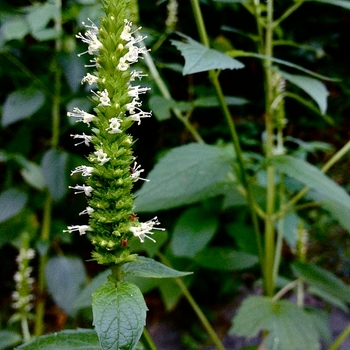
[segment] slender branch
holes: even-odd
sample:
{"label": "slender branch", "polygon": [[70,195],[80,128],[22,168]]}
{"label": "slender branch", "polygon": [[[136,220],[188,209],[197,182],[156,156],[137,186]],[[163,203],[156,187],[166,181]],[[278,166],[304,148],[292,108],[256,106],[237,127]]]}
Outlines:
{"label": "slender branch", "polygon": [[154,343],[152,338],[146,328],[144,326],[143,332],[140,339],[142,343],[146,350],[157,350],[157,347],[155,343]]}
{"label": "slender branch", "polygon": [[344,330],[337,338],[334,343],[330,346],[328,350],[337,350],[345,340],[346,338],[350,336],[350,324],[348,324],[348,325]]}
{"label": "slender branch", "polygon": [[304,0],[299,0],[301,1],[296,2],[283,13],[278,19],[273,22],[273,26],[276,27],[284,20],[287,18],[295,11],[304,3]]}
{"label": "slender branch", "polygon": [[298,283],[298,280],[295,280],[289,283],[285,286],[277,293],[274,296],[272,300],[275,301],[279,300],[280,299],[288,292],[296,287]]}

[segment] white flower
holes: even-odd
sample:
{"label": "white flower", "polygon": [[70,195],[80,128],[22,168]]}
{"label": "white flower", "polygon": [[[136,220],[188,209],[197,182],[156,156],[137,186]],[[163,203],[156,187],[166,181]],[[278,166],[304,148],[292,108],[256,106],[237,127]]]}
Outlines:
{"label": "white flower", "polygon": [[149,87],[145,87],[135,86],[130,85],[128,89],[128,95],[135,98],[135,99],[139,99],[139,95],[141,94],[145,94],[150,89]]}
{"label": "white flower", "polygon": [[81,84],[82,84],[86,82],[90,85],[92,85],[96,83],[97,83],[98,77],[95,76],[89,73],[87,73],[87,75],[81,80]]}
{"label": "white flower", "polygon": [[102,90],[104,91],[97,91],[97,93],[92,90],[91,91],[93,94],[99,98],[100,102],[99,106],[111,106],[110,102],[110,98],[109,98],[107,89]]}
{"label": "white flower", "polygon": [[112,118],[109,121],[110,124],[108,128],[104,129],[107,131],[111,134],[120,133],[123,131],[119,129],[122,121],[120,118],[114,118],[116,117]]}
{"label": "white flower", "polygon": [[119,63],[117,66],[117,68],[121,71],[125,71],[131,66],[126,62],[126,58],[124,56],[120,58]]}
{"label": "white flower", "polygon": [[135,70],[131,72],[131,76],[130,77],[129,82],[135,81],[137,77],[139,80],[143,79],[141,78],[148,75],[146,74],[141,74],[144,72],[140,71],[137,71]]}
{"label": "white flower", "polygon": [[79,138],[82,139],[83,139],[83,141],[76,143],[75,146],[79,145],[83,143],[85,143],[86,146],[89,146],[92,138],[92,136],[87,135],[86,136],[84,132],[82,135],[77,134],[75,135],[71,134],[70,136],[74,138],[75,139]]}
{"label": "white flower", "polygon": [[87,28],[93,33],[96,35],[100,34],[99,33],[99,30],[97,26],[88,18],[88,20],[91,24],[90,25],[85,23],[86,22],[82,22],[83,25]]}
{"label": "white flower", "polygon": [[108,158],[106,153],[104,153],[102,149],[100,149],[93,153],[96,155],[98,163],[102,166],[103,165],[111,159],[109,158]]}
{"label": "white flower", "polygon": [[87,68],[100,67],[99,63],[97,62],[98,60],[96,57],[92,59],[89,61],[93,64],[89,65],[85,65],[83,66]]}
{"label": "white flower", "polygon": [[68,226],[68,228],[67,230],[63,230],[63,232],[67,232],[71,233],[75,231],[77,231],[81,234],[80,235],[86,234],[87,231],[92,231],[91,227],[88,225],[74,225],[72,226]]}
{"label": "white flower", "polygon": [[83,215],[86,214],[91,215],[94,210],[94,209],[89,206],[87,206],[86,209],[79,213],[79,215]]}
{"label": "white flower", "polygon": [[120,36],[121,39],[126,41],[130,41],[134,40],[133,35],[135,32],[141,29],[141,27],[137,28],[135,31],[131,32],[132,22],[131,22],[126,19],[124,19],[124,23],[125,23],[123,30]]}
{"label": "white flower", "polygon": [[162,228],[154,228],[154,225],[158,225],[160,224],[156,216],[154,218],[144,223],[140,223],[138,224],[140,225],[131,227],[130,230],[133,234],[134,236],[139,238],[142,243],[143,243],[145,238],[147,238],[155,242],[155,240],[147,235],[153,235],[153,232],[150,231],[155,229],[164,231],[166,229]]}
{"label": "white flower", "polygon": [[72,176],[73,174],[81,172],[82,174],[82,176],[91,176],[92,173],[94,169],[93,167],[85,166],[86,165],[82,165],[77,167],[73,170],[72,170],[70,175]]}
{"label": "white flower", "polygon": [[141,172],[145,171],[143,170],[145,169],[140,169],[141,167],[141,165],[138,165],[137,167],[137,162],[135,162],[133,168],[130,169],[131,173],[131,178],[135,180],[135,182],[140,179],[141,180],[148,182],[150,181],[150,180],[143,178],[140,177]]}
{"label": "white flower", "polygon": [[91,195],[93,188],[90,186],[88,186],[84,184],[82,185],[77,185],[73,187],[71,186],[69,186],[69,188],[79,190],[76,192],[73,193],[75,194],[85,193],[86,196],[91,196],[92,194]]}
{"label": "white flower", "polygon": [[78,108],[73,108],[73,112],[68,112],[67,115],[69,117],[73,117],[80,118],[76,121],[86,123],[89,127],[91,122],[96,118],[97,118],[96,116],[88,113]]}
{"label": "white flower", "polygon": [[88,50],[82,53],[78,54],[78,56],[80,56],[86,53],[93,55],[97,53],[102,46],[102,43],[98,40],[97,36],[99,33],[97,26],[90,21],[93,25],[87,25],[83,22],[84,26],[88,28],[90,28],[85,32],[85,36],[83,35],[79,32],[76,36],[78,38],[82,40],[82,42],[87,43],[88,45]]}
{"label": "white flower", "polygon": [[152,113],[150,112],[145,112],[140,109],[137,107],[133,108],[138,110],[138,113],[135,113],[135,111],[133,111],[134,113],[129,115],[129,118],[133,121],[138,122],[138,125],[142,124],[141,123],[141,118],[151,117],[152,115]]}

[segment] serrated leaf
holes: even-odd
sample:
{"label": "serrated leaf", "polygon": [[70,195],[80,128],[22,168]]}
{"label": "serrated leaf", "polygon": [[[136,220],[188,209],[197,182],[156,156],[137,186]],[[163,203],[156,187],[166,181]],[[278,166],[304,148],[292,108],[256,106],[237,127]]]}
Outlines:
{"label": "serrated leaf", "polygon": [[57,332],[39,337],[16,348],[16,350],[36,350],[40,349],[45,350],[102,350],[101,346],[100,346],[96,332],[93,330],[78,329],[76,330],[66,330],[59,332]]}
{"label": "serrated leaf", "polygon": [[340,279],[330,272],[312,264],[305,264],[298,262],[294,262],[291,266],[294,273],[297,277],[302,278],[309,284],[334,297],[347,303],[350,303],[350,287],[346,284]]}
{"label": "serrated leaf", "polygon": [[327,109],[327,100],[329,93],[324,84],[320,81],[316,79],[305,76],[299,75],[295,75],[289,74],[285,72],[279,71],[283,78],[290,82],[294,84],[307,93],[317,104],[322,114],[325,114]]}
{"label": "serrated leaf", "polygon": [[11,93],[6,99],[3,107],[2,122],[2,126],[5,127],[10,125],[18,121],[30,116],[36,112],[44,103],[45,99],[44,95],[41,91],[32,89],[22,89]]}
{"label": "serrated leaf", "polygon": [[60,151],[56,149],[50,149],[46,151],[41,162],[41,170],[47,187],[52,197],[56,201],[61,200],[65,195],[67,191],[67,183],[66,179],[67,167],[68,154]]}
{"label": "serrated leaf", "polygon": [[138,212],[150,212],[168,209],[187,204],[195,203],[206,198],[212,197],[225,192],[225,186],[233,180],[229,179],[228,174],[232,172],[231,164],[233,160],[233,153],[224,148],[202,144],[189,144],[187,145],[178,147],[171,150],[156,164],[154,168],[147,176],[150,182],[144,184],[140,190],[136,192],[135,209]]}
{"label": "serrated leaf", "polygon": [[118,282],[116,286],[112,281],[107,281],[93,293],[92,299],[93,301],[93,322],[100,341],[101,345],[104,350],[134,350],[141,336],[145,324],[147,307],[142,294],[137,286],[128,282]]}
{"label": "serrated leaf", "polygon": [[167,266],[150,258],[138,256],[136,261],[134,262],[127,263],[123,265],[122,270],[128,275],[143,277],[148,278],[173,278],[186,276],[192,274],[192,272],[186,272],[178,271]]}
{"label": "serrated leaf", "polygon": [[42,174],[41,168],[35,163],[26,160],[24,164],[24,167],[20,172],[25,181],[29,184],[35,188],[39,190],[43,190],[46,186],[45,181]]}
{"label": "serrated leaf", "polygon": [[203,250],[196,255],[193,260],[199,265],[206,268],[210,269],[228,271],[241,270],[249,268],[254,266],[258,262],[258,258],[255,255],[240,251],[236,251],[232,249],[224,247],[210,247]]}
{"label": "serrated leaf", "polygon": [[24,38],[29,32],[29,28],[27,23],[22,17],[18,17],[9,20],[3,23],[2,27],[1,25],[1,30],[3,37],[4,41],[16,40],[20,40]]}
{"label": "serrated leaf", "polygon": [[318,332],[312,322],[312,318],[302,309],[296,305],[288,301],[284,300],[273,301],[271,298],[259,296],[250,296],[244,300],[233,320],[233,326],[229,332],[240,336],[251,337],[257,335],[259,331],[264,330],[270,331],[265,345],[267,349],[282,350],[316,350],[320,349]]}
{"label": "serrated leaf", "polygon": [[272,158],[271,159],[272,164],[281,172],[299,181],[309,187],[314,189],[325,197],[343,205],[350,209],[350,197],[347,192],[334,181],[323,173],[320,169],[301,159],[286,155],[280,155]]}
{"label": "serrated leaf", "polygon": [[24,207],[28,199],[27,194],[16,189],[12,188],[5,191],[1,193],[0,198],[0,223],[14,216],[20,212]]}
{"label": "serrated leaf", "polygon": [[11,347],[11,348],[22,341],[22,338],[20,334],[12,331],[2,330],[0,330],[0,350],[2,350]]}
{"label": "serrated leaf", "polygon": [[223,53],[214,49],[209,48],[203,45],[189,37],[184,35],[180,35],[187,39],[187,43],[182,42],[174,40],[171,41],[172,44],[177,47],[178,50],[180,50],[185,59],[185,65],[183,69],[183,75],[192,74],[200,72],[218,69],[239,69],[245,66],[239,61],[235,59],[230,57]]}
{"label": "serrated leaf", "polygon": [[205,211],[200,207],[194,207],[186,210],[177,221],[175,225],[173,234],[170,245],[172,251],[175,256],[179,256],[192,258],[201,250],[206,246],[216,233],[218,226],[218,217],[213,213]]}
{"label": "serrated leaf", "polygon": [[86,282],[86,274],[84,266],[80,258],[66,257],[62,256],[52,258],[48,261],[45,269],[46,283],[49,292],[56,304],[69,315],[75,315],[76,309],[72,306],[78,294],[82,284]]}

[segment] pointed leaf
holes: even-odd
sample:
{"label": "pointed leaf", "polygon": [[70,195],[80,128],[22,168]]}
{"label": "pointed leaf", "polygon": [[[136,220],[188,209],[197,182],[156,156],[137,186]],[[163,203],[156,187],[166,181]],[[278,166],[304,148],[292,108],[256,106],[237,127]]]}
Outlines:
{"label": "pointed leaf", "polygon": [[211,247],[203,250],[196,255],[193,260],[199,265],[206,268],[210,269],[228,271],[232,271],[246,269],[254,266],[258,262],[258,258],[255,255],[239,251],[224,247]]}
{"label": "pointed leaf", "polygon": [[140,190],[136,192],[135,209],[138,212],[150,212],[168,209],[187,204],[195,203],[209,197],[212,197],[225,192],[225,186],[233,181],[227,175],[233,172],[230,164],[233,159],[233,154],[226,148],[201,144],[190,144],[178,147],[171,150],[156,164],[154,168],[147,177],[151,182],[145,183]]}
{"label": "pointed leaf", "polygon": [[24,89],[13,92],[7,97],[3,106],[2,125],[4,127],[8,126],[18,121],[30,116],[36,112],[44,103],[45,99],[44,95],[41,91],[37,90],[29,89]]}
{"label": "pointed leaf", "polygon": [[122,268],[124,272],[128,275],[143,277],[150,278],[170,278],[181,277],[186,276],[192,274],[192,272],[186,272],[178,271],[167,266],[150,258],[138,256],[136,261],[124,264]]}
{"label": "pointed leaf", "polygon": [[68,157],[67,153],[54,149],[49,149],[44,155],[41,164],[41,168],[44,179],[51,195],[54,200],[58,201],[63,198],[66,193],[68,188],[66,179],[67,167],[67,163]]}
{"label": "pointed leaf", "polygon": [[287,80],[297,86],[312,97],[319,107],[322,114],[326,114],[327,104],[327,100],[329,93],[324,84],[320,81],[316,79],[305,76],[288,74],[288,73],[280,71],[279,73]]}
{"label": "pointed leaf", "polygon": [[213,213],[205,211],[200,207],[188,208],[179,218],[175,225],[170,247],[174,255],[192,258],[201,250],[206,246],[216,233],[218,226],[218,217]]}
{"label": "pointed leaf", "polygon": [[45,181],[43,177],[41,169],[36,163],[32,162],[26,160],[24,164],[24,168],[20,171],[22,176],[26,182],[35,188],[39,190],[43,190],[46,186]]}
{"label": "pointed leaf", "polygon": [[305,264],[298,262],[296,262],[291,265],[293,271],[296,276],[302,278],[309,284],[334,297],[346,302],[346,303],[350,303],[350,287],[346,284],[340,279],[330,272],[312,264]]}
{"label": "pointed leaf", "polygon": [[36,350],[40,349],[45,350],[102,350],[101,346],[100,346],[96,332],[94,330],[80,329],[75,330],[66,330],[46,335],[36,338],[31,341],[20,346],[15,349],[18,350]]}
{"label": "pointed leaf", "polygon": [[0,194],[0,223],[14,216],[20,212],[24,207],[28,199],[27,194],[16,189],[12,188],[5,191]]}
{"label": "pointed leaf", "polygon": [[330,178],[323,173],[320,169],[301,159],[286,155],[280,155],[272,158],[271,161],[273,165],[275,165],[278,170],[299,181],[309,187],[314,189],[325,197],[335,201],[349,208],[350,210],[350,197],[346,191]]}
{"label": "pointed leaf", "polygon": [[271,298],[259,296],[252,296],[245,299],[242,304],[233,320],[233,326],[229,332],[240,336],[251,337],[257,335],[259,331],[264,330],[269,331],[266,349],[291,350],[301,349],[316,350],[320,350],[320,345],[318,339],[319,337],[317,329],[312,322],[312,318],[302,309],[296,305],[286,300],[273,301]]}
{"label": "pointed leaf", "polygon": [[86,275],[84,266],[80,258],[73,258],[60,256],[62,257],[55,257],[49,260],[46,266],[45,271],[46,281],[49,292],[56,304],[62,308],[68,315],[74,315],[75,311],[73,303],[77,296],[82,285],[86,280]]}
{"label": "pointed leaf", "polygon": [[118,282],[116,286],[112,281],[107,281],[93,293],[92,299],[93,301],[93,322],[100,341],[101,345],[104,350],[134,350],[141,336],[145,324],[147,307],[144,301],[142,294],[137,286],[127,282]]}
{"label": "pointed leaf", "polygon": [[230,57],[223,53],[214,49],[209,48],[203,45],[189,37],[184,35],[181,35],[186,38],[188,42],[186,43],[174,40],[171,40],[172,44],[176,46],[178,50],[180,50],[185,59],[185,65],[183,69],[183,75],[191,74],[206,71],[217,69],[239,69],[245,66],[239,61]]}

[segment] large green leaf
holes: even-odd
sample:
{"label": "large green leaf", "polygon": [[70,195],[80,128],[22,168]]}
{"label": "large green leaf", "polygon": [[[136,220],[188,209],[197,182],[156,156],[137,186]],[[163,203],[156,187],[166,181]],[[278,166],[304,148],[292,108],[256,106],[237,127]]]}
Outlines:
{"label": "large green leaf", "polygon": [[147,307],[142,294],[137,286],[128,282],[119,282],[116,284],[110,281],[107,281],[93,293],[92,297],[93,317],[93,322],[103,350],[131,350],[135,349],[140,338],[145,324]]}
{"label": "large green leaf", "polygon": [[214,49],[209,48],[203,45],[189,37],[184,35],[181,35],[187,39],[187,43],[182,42],[174,40],[171,40],[172,44],[176,46],[178,50],[180,50],[185,59],[185,65],[183,69],[183,75],[191,74],[206,71],[217,69],[239,69],[245,66],[239,61],[235,59],[230,57],[223,53]]}
{"label": "large green leaf", "polygon": [[309,187],[314,189],[326,198],[328,198],[350,209],[350,197],[346,191],[330,178],[323,173],[320,169],[301,159],[286,155],[280,155],[272,158],[271,161],[279,171],[299,181]]}
{"label": "large green leaf", "polygon": [[192,274],[192,272],[186,272],[178,271],[167,266],[150,258],[138,256],[136,261],[124,264],[122,268],[124,272],[128,275],[150,278],[170,278],[181,277],[186,276]]}
{"label": "large green leaf", "polygon": [[28,199],[27,194],[16,189],[12,188],[5,191],[0,194],[0,223],[14,216],[20,212],[24,207]]}
{"label": "large green leaf", "polygon": [[29,32],[29,28],[27,23],[24,18],[19,16],[15,16],[15,17],[5,21],[1,27],[1,31],[3,36],[4,41],[16,40],[20,40],[24,38]]}
{"label": "large green leaf", "polygon": [[318,329],[313,323],[311,318],[303,309],[292,303],[285,300],[273,301],[271,298],[259,296],[250,296],[244,300],[236,315],[233,320],[233,326],[229,332],[241,336],[252,337],[258,334],[262,330],[270,331],[265,345],[268,350],[316,350],[320,349]]}
{"label": "large green leaf", "polygon": [[73,305],[74,301],[77,296],[82,285],[86,280],[86,275],[84,266],[80,258],[68,257],[61,256],[52,258],[48,262],[45,271],[47,287],[54,301],[69,315],[74,315],[76,310]]}
{"label": "large green leaf", "polygon": [[240,270],[249,268],[257,264],[258,260],[257,256],[244,252],[240,251],[236,251],[230,248],[222,247],[212,247],[204,249],[200,252],[194,257],[194,261],[201,266],[209,269],[229,271],[236,270]]}
{"label": "large green leaf", "polygon": [[295,75],[289,74],[285,72],[279,71],[283,78],[294,84],[311,96],[317,104],[322,114],[325,114],[327,109],[327,100],[329,93],[324,84],[320,81],[314,78],[309,77],[300,75]]}
{"label": "large green leaf", "polygon": [[96,333],[94,330],[80,329],[75,330],[66,330],[42,336],[35,339],[16,348],[16,350],[39,350],[37,349],[46,350],[102,350]]}
{"label": "large green leaf", "polygon": [[336,298],[347,303],[350,303],[350,287],[332,273],[317,266],[312,264],[305,264],[298,262],[296,262],[291,265],[293,271],[296,276],[304,279],[307,283]]}
{"label": "large green leaf", "polygon": [[54,149],[49,149],[44,155],[41,164],[41,171],[47,186],[52,197],[56,202],[63,198],[66,193],[68,188],[66,179],[67,167],[68,154],[64,152]]}
{"label": "large green leaf", "polygon": [[0,350],[6,349],[10,347],[12,348],[14,346],[18,344],[22,341],[22,339],[21,335],[15,332],[11,331],[4,330],[0,330]]}
{"label": "large green leaf", "polygon": [[43,190],[46,186],[46,185],[40,166],[33,162],[25,160],[24,166],[22,170],[20,171],[22,176],[26,182],[35,188],[39,190]]}
{"label": "large green leaf", "polygon": [[206,211],[201,207],[194,207],[186,210],[180,217],[176,223],[170,245],[172,251],[175,256],[179,256],[192,258],[202,249],[206,246],[216,233],[218,226],[218,219],[215,213]]}
{"label": "large green leaf", "polygon": [[151,182],[145,183],[140,190],[136,192],[135,209],[138,212],[152,212],[176,207],[187,204],[195,203],[207,198],[215,196],[224,193],[227,185],[232,182],[228,176],[232,171],[231,164],[233,160],[233,152],[225,148],[201,144],[190,144],[178,147],[171,150],[156,164],[154,168],[147,177]]}
{"label": "large green leaf", "polygon": [[3,107],[2,122],[2,126],[5,127],[10,125],[18,121],[30,116],[36,112],[44,103],[45,99],[44,95],[41,91],[32,89],[22,89],[11,93],[6,99]]}

